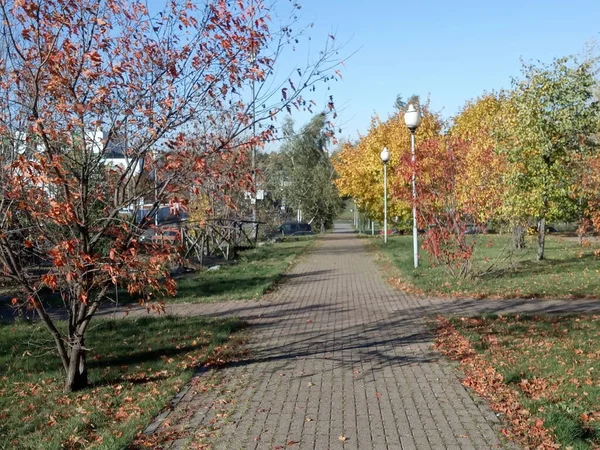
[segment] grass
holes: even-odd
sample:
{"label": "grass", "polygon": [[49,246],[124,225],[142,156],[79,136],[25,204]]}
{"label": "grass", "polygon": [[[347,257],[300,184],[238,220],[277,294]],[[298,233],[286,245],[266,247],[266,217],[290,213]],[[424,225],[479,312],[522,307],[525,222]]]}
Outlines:
{"label": "grass", "polygon": [[213,302],[227,300],[238,300],[258,298],[271,289],[283,278],[285,272],[296,259],[301,254],[314,242],[314,237],[307,237],[289,238],[281,242],[266,245],[240,253],[237,264],[220,266],[220,270],[212,271],[203,271],[183,277],[178,279],[178,296],[168,301],[183,302]]}
{"label": "grass", "polygon": [[374,240],[376,246],[391,263],[403,287],[416,290],[425,294],[482,297],[524,298],[541,297],[547,298],[566,297],[572,298],[597,297],[600,292],[600,260],[593,254],[598,245],[582,247],[576,242],[566,240],[558,236],[547,235],[545,254],[546,259],[539,262],[535,260],[537,248],[533,237],[528,238],[527,247],[523,250],[510,250],[510,235],[482,235],[475,238],[479,240],[472,260],[474,274],[485,272],[500,253],[504,256],[498,261],[491,272],[468,279],[454,279],[447,274],[442,267],[434,267],[425,252],[421,250],[421,266],[416,271],[413,267],[412,236],[394,236],[389,238],[386,246],[381,239]]}
{"label": "grass", "polygon": [[595,449],[600,447],[600,340],[600,315],[588,316],[494,316],[480,318],[462,319],[452,319],[452,323],[460,333],[467,337],[476,351],[481,354],[503,377],[503,382],[516,390],[520,402],[531,414],[543,420],[543,426],[551,431],[558,443],[573,450]]}
{"label": "grass", "polygon": [[89,330],[87,344],[90,348],[89,359],[91,388],[68,395],[62,392],[62,374],[59,362],[47,332],[38,323],[17,323],[0,325],[0,448],[45,449],[124,449],[191,377],[199,364],[235,357],[232,348],[239,350],[241,338],[232,338],[232,334],[244,325],[239,319],[210,319],[199,317],[179,318],[168,316],[111,321],[99,319]]}

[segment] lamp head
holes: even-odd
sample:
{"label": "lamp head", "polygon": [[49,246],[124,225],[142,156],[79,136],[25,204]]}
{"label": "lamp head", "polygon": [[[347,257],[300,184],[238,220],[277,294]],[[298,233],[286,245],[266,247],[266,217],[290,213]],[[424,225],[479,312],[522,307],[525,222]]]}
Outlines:
{"label": "lamp head", "polygon": [[419,127],[421,120],[421,114],[419,109],[411,102],[408,106],[404,116],[405,123],[408,128],[413,132]]}
{"label": "lamp head", "polygon": [[386,146],[385,146],[380,154],[380,157],[383,163],[385,164],[389,161],[390,157],[390,153]]}

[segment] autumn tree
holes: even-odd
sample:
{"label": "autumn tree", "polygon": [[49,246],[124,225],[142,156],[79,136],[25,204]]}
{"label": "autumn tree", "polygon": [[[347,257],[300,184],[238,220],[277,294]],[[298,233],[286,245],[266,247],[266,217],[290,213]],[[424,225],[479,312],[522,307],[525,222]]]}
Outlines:
{"label": "autumn tree", "polygon": [[[404,165],[414,168],[417,175],[416,179],[418,224],[425,229],[423,248],[430,256],[432,263],[440,266],[451,276],[461,278],[471,275],[471,262],[476,240],[468,235],[472,225],[481,227],[482,223],[477,221],[480,204],[477,195],[463,197],[461,184],[469,162],[468,151],[469,143],[451,135],[430,138],[419,144],[419,156],[414,166],[409,155],[404,156]],[[412,201],[412,192],[407,189],[398,190],[399,198],[407,202]],[[410,183],[412,175],[409,171],[404,174],[405,184]]]}
{"label": "autumn tree", "polygon": [[[309,71],[300,70],[287,91],[261,90],[260,115],[251,112],[259,97],[250,95],[250,83],[262,84],[274,70],[277,52],[296,36],[286,25],[270,31],[269,12],[258,3],[215,1],[202,6],[183,0],[167,1],[161,11],[155,3],[150,12],[142,0],[8,0],[0,2],[2,22],[0,73],[0,134],[2,141],[0,160],[0,262],[5,276],[21,287],[22,294],[12,302],[35,310],[54,339],[65,374],[65,392],[87,386],[86,332],[92,319],[102,304],[110,303],[115,287],[122,287],[149,307],[163,310],[161,298],[177,291],[169,272],[178,257],[176,248],[140,243],[141,228],[130,213],[145,199],[152,198],[154,212],[160,204],[182,205],[210,179],[223,186],[237,179],[234,168],[222,175],[222,166],[208,164],[212,156],[235,165],[243,151],[268,139],[277,131],[274,121],[280,111],[307,107],[301,92],[330,77],[333,49],[325,49]],[[42,293],[47,289],[58,294],[68,319],[65,332],[47,311]],[[249,133],[257,122],[266,125],[254,134]]]}
{"label": "autumn tree", "polygon": [[[357,144],[345,143],[333,159],[334,165],[338,175],[336,182],[341,195],[354,198],[360,210],[373,220],[383,220],[383,167],[380,157],[381,150],[386,146],[390,152],[390,160],[387,164],[389,190],[388,217],[398,217],[399,226],[408,227],[411,215],[411,203],[403,198],[399,191],[410,190],[410,183],[406,182],[405,175],[411,171],[411,166],[404,165],[404,157],[410,153],[410,132],[404,124],[404,111],[400,110],[383,122],[377,117],[373,117],[368,133],[360,138]],[[422,107],[423,118],[416,134],[417,144],[439,135],[443,125],[439,116],[431,111],[426,103]]]}
{"label": "autumn tree", "polygon": [[504,110],[503,105],[506,101],[506,93],[486,94],[475,100],[468,102],[454,119],[449,135],[463,142],[462,148],[464,163],[461,168],[462,172],[456,187],[457,202],[471,204],[474,216],[473,221],[481,224],[499,218],[505,190],[503,177],[506,169],[505,155],[498,151],[497,134],[502,123]]}
{"label": "autumn tree", "polygon": [[560,58],[547,65],[524,65],[522,79],[514,81],[514,88],[509,101],[512,113],[505,115],[506,125],[504,130],[503,149],[509,165],[506,180],[508,190],[505,204],[507,209],[517,216],[529,216],[537,221],[538,235],[538,261],[544,258],[546,220],[567,219],[572,217],[577,206],[569,192],[577,178],[576,161],[592,152],[595,146],[589,137],[598,129],[600,105],[592,96],[595,83],[591,61],[578,62],[571,58]]}

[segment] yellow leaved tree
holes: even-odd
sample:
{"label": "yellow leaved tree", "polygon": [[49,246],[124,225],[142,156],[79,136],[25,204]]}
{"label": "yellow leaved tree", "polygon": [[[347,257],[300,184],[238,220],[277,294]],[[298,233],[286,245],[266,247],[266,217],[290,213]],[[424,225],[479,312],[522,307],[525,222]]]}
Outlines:
{"label": "yellow leaved tree", "polygon": [[[408,227],[411,215],[411,205],[400,198],[399,190],[411,189],[406,176],[412,168],[406,164],[406,158],[410,153],[410,132],[404,122],[404,114],[401,110],[383,122],[377,116],[373,116],[368,133],[355,144],[345,143],[332,160],[338,176],[336,183],[341,196],[353,197],[360,211],[373,220],[383,220],[383,165],[379,155],[385,146],[390,151],[390,159],[387,164],[388,184],[388,217],[397,217],[400,229],[404,225]],[[428,103],[422,107],[422,120],[416,134],[417,143],[439,136],[442,130],[443,124],[438,114],[431,112]]]}
{"label": "yellow leaved tree", "polygon": [[475,100],[468,102],[454,119],[449,135],[464,142],[464,159],[463,170],[456,186],[456,195],[459,203],[468,203],[475,206],[473,221],[483,224],[500,216],[505,192],[504,176],[506,169],[506,156],[497,150],[497,135],[501,127],[506,126],[507,101],[504,93],[486,94]]}

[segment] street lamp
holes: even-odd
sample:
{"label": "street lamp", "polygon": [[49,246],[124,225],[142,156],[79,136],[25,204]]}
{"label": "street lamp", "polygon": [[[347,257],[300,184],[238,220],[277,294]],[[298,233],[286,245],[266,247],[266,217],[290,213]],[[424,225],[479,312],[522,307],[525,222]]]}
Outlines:
{"label": "street lamp", "polygon": [[412,210],[413,220],[413,239],[414,261],[414,267],[418,268],[418,238],[416,210],[416,169],[415,162],[416,164],[415,147],[415,133],[420,124],[421,120],[420,112],[412,102],[408,106],[404,116],[405,123],[411,133],[411,152],[413,169],[412,178],[412,188],[413,206]]}
{"label": "street lamp", "polygon": [[384,243],[387,243],[387,235],[388,237],[387,228],[387,163],[390,158],[390,151],[385,146],[380,154],[380,157],[383,163],[384,173]]}

